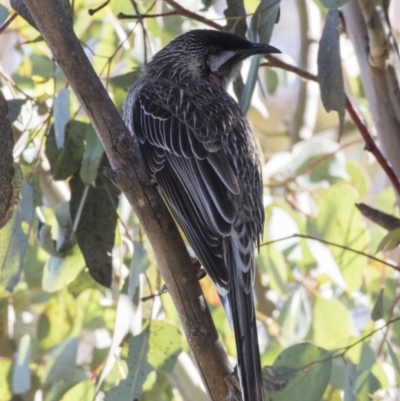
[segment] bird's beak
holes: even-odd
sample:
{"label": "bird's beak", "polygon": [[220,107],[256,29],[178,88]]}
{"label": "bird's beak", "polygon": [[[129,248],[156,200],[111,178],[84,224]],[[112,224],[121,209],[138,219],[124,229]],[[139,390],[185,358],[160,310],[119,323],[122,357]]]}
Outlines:
{"label": "bird's beak", "polygon": [[236,57],[239,59],[243,60],[248,57],[259,54],[281,53],[281,51],[274,47],[267,44],[259,43],[252,43],[252,47],[251,47],[247,49],[240,50],[236,53]]}

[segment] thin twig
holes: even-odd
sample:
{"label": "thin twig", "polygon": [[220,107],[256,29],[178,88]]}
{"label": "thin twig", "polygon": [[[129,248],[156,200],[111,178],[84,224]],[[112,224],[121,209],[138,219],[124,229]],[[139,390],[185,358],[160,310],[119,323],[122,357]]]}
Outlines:
{"label": "thin twig", "polygon": [[177,11],[171,11],[169,12],[162,13],[156,14],[149,14],[131,15],[125,14],[121,12],[117,14],[117,18],[122,20],[123,19],[135,19],[154,18],[171,16],[180,15]]}
{"label": "thin twig", "polygon": [[288,236],[262,243],[260,246],[266,246],[275,243],[294,238],[300,238],[314,240],[322,243],[328,245],[335,247],[361,255],[390,267],[397,271],[400,271],[400,267],[369,254],[349,247],[344,245],[338,244],[318,238],[313,236],[302,234],[295,234]]}
{"label": "thin twig", "polygon": [[[346,97],[346,109],[364,140],[365,144],[365,149],[374,155],[377,161],[384,171],[391,182],[396,191],[400,196],[400,181],[396,174],[374,141],[366,125],[347,96]],[[268,63],[263,63],[259,65],[262,66],[277,67],[294,73],[308,80],[317,81],[317,76],[295,66],[278,59],[271,55],[265,55],[265,57],[268,61]]]}
{"label": "thin twig", "polygon": [[105,7],[109,4],[111,0],[106,0],[105,2],[96,8],[94,9],[89,9],[88,11],[89,15],[93,16],[95,13],[99,11]]}
{"label": "thin twig", "polygon": [[210,20],[183,7],[177,3],[173,0],[162,0],[169,5],[180,15],[184,16],[188,18],[205,24],[214,28],[214,29],[221,30],[224,28],[222,26]]}
{"label": "thin twig", "polygon": [[17,13],[13,13],[4,23],[0,28],[0,34],[2,34],[8,27],[12,22],[19,14]]}

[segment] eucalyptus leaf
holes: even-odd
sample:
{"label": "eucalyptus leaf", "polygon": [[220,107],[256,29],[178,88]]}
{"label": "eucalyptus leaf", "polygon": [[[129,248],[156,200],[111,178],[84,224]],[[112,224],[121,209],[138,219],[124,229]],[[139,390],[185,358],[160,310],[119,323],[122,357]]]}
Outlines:
{"label": "eucalyptus leaf", "polygon": [[[117,219],[117,211],[119,190],[109,182],[99,177],[96,187],[90,187],[84,204],[76,231],[76,237],[80,248],[84,256],[90,275],[98,282],[102,285],[108,287],[111,285],[111,274],[112,270],[111,259],[111,254],[114,244]],[[72,218],[75,222],[81,200],[84,193],[85,187],[77,174],[70,180],[70,184],[72,196],[70,204]]]}
{"label": "eucalyptus leaf", "polygon": [[0,231],[0,279],[7,282],[7,287],[8,291],[12,291],[18,282],[22,271],[30,233],[34,219],[34,207],[33,190],[31,185],[25,182],[22,188],[21,195],[22,199],[18,205],[13,217]]}
{"label": "eucalyptus leaf", "polygon": [[6,7],[2,5],[0,5],[0,27],[5,22],[9,14],[9,13]]}
{"label": "eucalyptus leaf", "polygon": [[176,359],[182,350],[182,335],[178,328],[168,323],[161,321],[153,320],[150,325],[149,349],[148,354],[148,362],[156,369],[160,369],[168,373],[172,371],[176,361]]}
{"label": "eucalyptus leaf", "polygon": [[384,290],[383,287],[380,291],[378,296],[376,300],[373,308],[371,313],[371,317],[373,321],[376,321],[383,318],[383,312],[384,314],[383,305],[383,296]]}
{"label": "eucalyptus leaf", "polygon": [[106,401],[134,400],[139,398],[142,393],[142,386],[148,375],[153,369],[151,365],[147,361],[147,357],[149,350],[149,331],[147,328],[145,331],[129,340],[129,354],[127,360],[129,372],[126,379],[122,380],[118,386],[106,393]]}
{"label": "eucalyptus leaf", "polygon": [[389,251],[394,249],[399,245],[400,241],[400,228],[396,228],[396,229],[390,231],[384,236],[379,244],[377,249],[376,252],[377,253],[384,250]]}
{"label": "eucalyptus leaf", "polygon": [[8,107],[8,119],[12,122],[16,121],[21,113],[22,107],[27,101],[27,99],[14,99],[7,101]]}
{"label": "eucalyptus leaf", "polygon": [[335,10],[341,7],[347,3],[348,3],[349,0],[321,0],[321,3],[327,8],[331,10]]}
{"label": "eucalyptus leaf", "polygon": [[[251,20],[249,33],[252,41],[264,43],[269,43],[270,41],[273,29],[279,14],[280,4],[280,0],[261,0]],[[259,63],[263,56],[252,56],[250,68],[242,93],[239,103],[242,110],[246,112],[250,105],[252,95],[254,91],[255,85],[258,78]]]}
{"label": "eucalyptus leaf", "polygon": [[71,121],[66,128],[66,136],[64,146],[61,150],[57,147],[55,133],[54,125],[52,125],[46,139],[45,152],[50,164],[52,175],[55,180],[65,180],[80,170],[81,162],[84,152],[84,142],[85,134],[89,124],[78,121]]}
{"label": "eucalyptus leaf", "polygon": [[85,266],[85,260],[77,244],[62,257],[56,256],[51,256],[46,263],[44,268],[42,282],[42,287],[45,292],[54,292],[59,290],[74,280]]}
{"label": "eucalyptus leaf", "polygon": [[31,374],[29,364],[30,359],[31,355],[31,338],[28,334],[24,334],[21,338],[19,342],[18,348],[13,370],[12,385],[14,395],[15,394],[23,394],[29,390],[31,386]]}
{"label": "eucalyptus leaf", "polygon": [[64,148],[65,138],[65,128],[67,124],[71,119],[69,110],[70,104],[70,91],[65,88],[60,91],[57,95],[54,101],[54,128],[56,144],[58,149]]}
{"label": "eucalyptus leaf", "polygon": [[298,395],[301,394],[302,399],[309,401],[320,401],[329,382],[332,361],[329,352],[312,344],[303,343],[292,346],[282,352],[276,359],[272,367],[274,374],[275,382],[270,384],[275,386],[277,390],[268,394],[267,401],[281,401],[294,400],[298,399]]}
{"label": "eucalyptus leaf", "polygon": [[320,86],[322,103],[327,112],[334,110],[338,112],[340,127],[340,134],[343,130],[345,114],[345,105],[346,101],[340,53],[340,30],[339,32],[340,18],[338,10],[330,10],[326,19],[324,28],[320,42],[318,53],[318,81]]}
{"label": "eucalyptus leaf", "polygon": [[86,144],[85,151],[83,155],[82,164],[80,170],[80,177],[83,183],[87,185],[92,184],[95,180],[97,176],[99,167],[104,151],[103,147],[96,133],[91,125],[88,125],[85,137]]}

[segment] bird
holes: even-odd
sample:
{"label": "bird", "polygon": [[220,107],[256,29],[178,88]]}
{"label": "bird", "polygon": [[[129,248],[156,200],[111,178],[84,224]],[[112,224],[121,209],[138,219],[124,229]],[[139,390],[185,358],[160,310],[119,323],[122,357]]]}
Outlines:
{"label": "bird", "polygon": [[263,230],[264,216],[261,168],[258,149],[248,122],[238,103],[227,91],[228,85],[238,75],[243,60],[253,55],[281,52],[268,44],[254,43],[232,33],[203,29],[195,29],[178,36],[156,54],[143,68],[143,75],[137,80],[129,91],[123,107],[124,120],[140,151],[151,180],[158,186],[166,203],[185,235],[196,256],[213,282],[222,301],[228,306],[226,310],[234,330],[237,354],[237,369],[243,401],[263,401],[262,374],[256,322],[253,289],[255,270],[255,246],[259,246]]}

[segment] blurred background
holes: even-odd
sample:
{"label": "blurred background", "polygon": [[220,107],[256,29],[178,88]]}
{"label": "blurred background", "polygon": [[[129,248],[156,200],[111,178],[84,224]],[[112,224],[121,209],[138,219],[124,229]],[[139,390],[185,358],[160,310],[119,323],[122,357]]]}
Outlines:
{"label": "blurred background", "polygon": [[[117,400],[140,396],[140,401],[204,401],[208,398],[195,368],[174,307],[168,293],[158,295],[163,284],[149,243],[127,201],[100,172],[107,163],[100,142],[39,32],[13,10],[7,0],[0,0],[0,26],[12,19],[0,34],[0,89],[8,105],[8,117],[12,125],[15,188],[19,188],[15,213],[0,231],[0,401]],[[319,85],[284,69],[259,66],[248,59],[242,69],[243,84],[254,82],[254,88],[241,98],[260,150],[263,169],[266,222],[263,243],[258,254],[255,288],[262,361],[271,390],[268,400],[296,400],[301,393],[309,400],[400,400],[398,388],[400,334],[398,253],[380,243],[388,231],[363,217],[354,204],[363,202],[392,216],[398,215],[395,191],[374,156],[364,150],[365,142],[347,113],[341,135],[337,112],[326,113],[321,101]],[[192,13],[225,27],[226,0],[177,0],[188,13],[179,16],[173,2],[157,0],[112,0],[102,6],[101,0],[61,0],[86,53],[120,112],[128,89],[140,75],[143,64],[177,35],[191,29],[211,27],[190,17]],[[318,0],[283,0],[279,2],[243,1],[249,37],[258,35],[253,23],[260,10],[280,8],[278,23],[265,22],[273,30],[270,43],[282,51],[281,60],[317,75],[318,48],[329,8]],[[378,132],[361,77],[361,70],[354,45],[342,22],[340,39],[341,59],[345,92],[376,140]],[[206,278],[200,281],[222,342],[235,365],[235,340],[212,283]],[[400,38],[400,0],[385,2],[393,41]],[[121,399],[122,383],[130,389]],[[381,92],[376,92],[377,101],[386,102]],[[390,248],[394,248],[400,240],[397,233]],[[137,19],[138,13],[155,17]]]}

